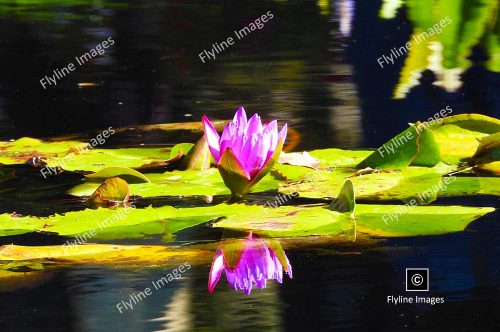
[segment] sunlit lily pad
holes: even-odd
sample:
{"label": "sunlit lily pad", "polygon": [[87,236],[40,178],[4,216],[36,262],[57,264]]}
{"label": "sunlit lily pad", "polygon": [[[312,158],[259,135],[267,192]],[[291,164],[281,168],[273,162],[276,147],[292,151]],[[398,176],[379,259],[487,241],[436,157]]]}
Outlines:
{"label": "sunlit lily pad", "polygon": [[[227,195],[231,193],[224,184],[216,167],[204,171],[198,170],[174,171],[161,174],[148,174],[148,177],[152,183],[130,184],[131,194],[138,195],[144,197],[171,196],[185,196],[202,195],[206,196],[221,195]],[[278,189],[279,180],[271,175],[267,175],[255,187],[254,192],[259,192]],[[68,193],[75,196],[89,196],[97,188],[98,184],[94,183],[86,183],[78,185],[71,189]]]}
{"label": "sunlit lily pad", "polygon": [[[472,221],[487,213],[494,211],[494,208],[489,208],[454,206],[436,206],[386,205],[356,204],[356,218],[357,232],[366,233],[372,236],[382,236],[386,237],[405,236],[433,235],[461,231]],[[330,210],[325,207],[301,207],[283,206],[275,209],[264,208],[250,215],[242,213],[230,216],[214,224],[214,226],[238,230],[253,231],[259,234],[270,236],[291,237],[317,235],[354,235],[354,221],[348,214]]]}
{"label": "sunlit lily pad", "polygon": [[180,230],[212,220],[227,215],[238,213],[251,213],[256,210],[258,206],[247,206],[239,204],[229,205],[222,204],[214,206],[185,208],[176,208],[169,206],[155,208],[151,207],[145,208],[120,208],[112,209],[106,208],[90,209],[74,212],[69,212],[61,215],[57,214],[49,217],[19,216],[7,214],[0,215],[0,236],[28,233],[36,231],[54,235],[67,236],[79,236],[87,242],[99,239],[130,238],[142,238],[152,235],[165,235],[172,234]]}
{"label": "sunlit lily pad", "polygon": [[101,184],[99,186],[93,194],[89,197],[88,202],[95,204],[111,204],[124,203],[128,202],[130,193],[129,187],[128,183],[124,180],[118,177],[114,177],[106,180]]}
{"label": "sunlit lily pad", "polygon": [[86,174],[86,178],[90,181],[97,182],[101,182],[107,179],[114,177],[118,177],[130,183],[146,183],[150,182],[148,178],[143,174],[133,169],[125,167],[108,167],[100,170],[98,172],[87,175]]}
{"label": "sunlit lily pad", "polygon": [[0,163],[9,165],[12,164],[22,164],[34,157],[41,157],[45,158],[63,156],[83,145],[84,143],[77,141],[48,142],[28,137],[24,137],[14,141],[0,142]]}
{"label": "sunlit lily pad", "polygon": [[459,115],[446,117],[437,121],[426,122],[413,124],[404,131],[385,143],[364,160],[356,166],[361,169],[368,167],[382,169],[400,169],[410,165],[417,166],[435,166],[439,161],[450,164],[456,164],[460,161],[473,156],[479,145],[478,139],[500,131],[500,120],[479,114],[463,114]]}

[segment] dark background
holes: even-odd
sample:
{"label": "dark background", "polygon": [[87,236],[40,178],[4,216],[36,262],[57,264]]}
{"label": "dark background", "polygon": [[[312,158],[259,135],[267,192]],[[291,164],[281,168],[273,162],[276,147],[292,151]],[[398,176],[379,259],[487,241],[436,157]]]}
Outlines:
{"label": "dark background", "polygon": [[[8,1],[0,6],[0,140],[23,137],[51,137],[106,128],[154,123],[199,121],[203,113],[211,118],[228,119],[239,105],[244,105],[248,113],[259,112],[265,119],[276,118],[300,132],[302,139],[296,150],[332,147],[351,148],[377,147],[405,128],[407,123],[426,119],[450,104],[454,114],[471,112],[499,117],[499,75],[485,70],[481,64],[486,56],[481,48],[474,48],[472,58],[474,64],[463,76],[463,87],[451,94],[433,85],[434,74],[426,71],[419,85],[403,100],[391,99],[404,59],[380,69],[376,58],[407,42],[413,28],[403,7],[394,20],[379,20],[380,1],[356,1],[351,37],[343,36],[339,30],[338,1],[332,2],[323,12],[315,1],[176,1],[98,1],[52,2],[48,5],[20,6]],[[113,306],[133,290],[140,291],[165,271],[121,271],[100,267],[78,267],[52,273],[45,282],[13,292],[0,293],[0,331],[98,331],[209,330],[273,331],[368,330],[491,331],[500,326],[500,275],[498,264],[500,255],[498,214],[492,214],[471,225],[465,232],[439,236],[385,240],[373,245],[322,246],[286,251],[294,268],[294,278],[285,280],[281,287],[271,282],[268,289],[254,292],[250,298],[233,292],[222,279],[215,294],[210,297],[206,288],[209,266],[195,268],[181,281],[155,293],[132,312],[120,315]],[[387,305],[387,295],[404,295],[405,267],[429,267],[431,276],[429,296],[445,297],[446,303],[437,305]],[[111,36],[116,42],[104,55],[80,67],[52,87],[42,88],[38,81]],[[197,55],[215,42],[224,40],[268,11],[275,15],[262,30],[255,31],[212,60],[202,63]],[[435,203],[485,206],[498,206],[498,198],[481,196],[469,199],[441,200]],[[77,83],[95,83],[90,87],[79,87]]]}

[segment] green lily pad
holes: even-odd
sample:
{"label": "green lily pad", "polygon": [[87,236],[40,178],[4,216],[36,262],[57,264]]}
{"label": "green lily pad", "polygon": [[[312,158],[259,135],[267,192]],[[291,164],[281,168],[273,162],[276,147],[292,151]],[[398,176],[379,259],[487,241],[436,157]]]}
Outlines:
{"label": "green lily pad", "polygon": [[[148,174],[148,177],[152,183],[130,184],[131,194],[138,195],[144,197],[171,196],[189,196],[198,195],[203,196],[226,195],[230,194],[229,190],[225,185],[217,169],[211,168],[203,171],[199,170],[174,171],[161,174]],[[279,180],[272,175],[269,174],[258,183],[254,190],[255,192],[259,192],[278,189]],[[75,196],[89,196],[97,188],[97,184],[88,182],[76,186],[69,190],[68,193]]]}
{"label": "green lily pad", "polygon": [[469,162],[473,164],[481,170],[488,172],[494,175],[500,175],[500,132],[498,133],[489,135],[480,139],[478,148],[474,155]]}
{"label": "green lily pad", "polygon": [[89,197],[88,202],[95,204],[107,204],[126,203],[128,202],[130,193],[128,183],[122,179],[117,177],[115,177],[106,180],[100,185],[93,194]]}
{"label": "green lily pad", "polygon": [[107,167],[127,167],[132,168],[139,167],[145,164],[156,162],[164,161],[169,154],[170,148],[121,148],[119,149],[88,149],[87,152],[79,154],[70,154],[63,157],[59,157],[49,158],[46,162],[48,166],[52,167],[59,166],[67,171],[91,171],[96,172]]}
{"label": "green lily pad", "polygon": [[[372,236],[394,237],[407,236],[434,235],[460,231],[464,230],[467,225],[474,220],[496,209],[485,207],[442,206],[381,205],[357,204],[356,221],[358,232],[366,233]],[[296,237],[316,235],[339,235],[339,239],[346,236],[354,236],[354,226],[352,218],[346,214],[331,210],[325,207],[301,207],[284,206],[274,209],[264,208],[249,215],[244,213],[232,215],[215,223],[214,226],[236,230],[247,231],[253,231],[258,234],[279,237]]]}
{"label": "green lily pad", "polygon": [[177,144],[173,147],[172,148],[170,152],[170,158],[173,158],[177,156],[178,154],[187,155],[189,151],[193,148],[194,144],[192,143],[181,143]]}
{"label": "green lily pad", "polygon": [[101,182],[107,179],[114,177],[118,177],[130,183],[150,183],[149,179],[141,173],[133,169],[125,167],[108,167],[100,170],[92,174],[86,175],[86,178],[90,181],[97,182]]}
{"label": "green lily pad", "polygon": [[381,169],[400,169],[410,165],[432,167],[440,161],[450,164],[456,164],[460,161],[473,156],[479,146],[478,139],[500,131],[500,120],[479,114],[460,114],[462,115],[451,116],[435,121],[417,123],[385,143],[363,161],[359,163],[356,167],[360,169],[367,167]]}
{"label": "green lily pad", "polygon": [[280,184],[279,192],[283,194],[298,193],[300,197],[315,198],[333,198],[344,182],[346,178],[350,179],[356,189],[356,199],[380,201],[380,200],[398,200],[407,201],[415,198],[421,204],[426,204],[441,196],[446,197],[472,195],[500,195],[500,179],[484,177],[457,177],[442,176],[456,168],[453,166],[448,166],[441,163],[432,168],[411,166],[398,171],[387,171],[369,172],[363,175],[355,176],[356,172],[352,169],[338,168],[333,171],[312,171],[304,170],[303,175],[290,182]]}
{"label": "green lily pad", "polygon": [[106,208],[90,209],[74,212],[69,212],[61,215],[57,214],[49,217],[21,216],[6,214],[0,215],[0,236],[6,236],[34,232],[42,232],[62,236],[79,236],[78,241],[89,242],[100,239],[142,238],[153,235],[167,235],[175,233],[183,229],[227,215],[238,213],[251,213],[257,210],[258,206],[247,206],[240,204],[222,204],[214,206],[185,208],[176,208],[169,206],[156,208],[150,207],[141,209],[135,208],[125,208],[121,207],[113,209]]}
{"label": "green lily pad", "polygon": [[78,141],[72,141],[49,142],[27,137],[23,137],[14,141],[0,142],[0,163],[9,165],[14,164],[22,164],[35,157],[40,157],[51,167],[58,166],[68,171],[91,171],[96,172],[105,167],[138,167],[148,163],[164,161],[170,153],[170,148],[133,148],[103,149],[93,148],[86,143]]}
{"label": "green lily pad", "polygon": [[43,227],[45,221],[41,219],[35,218],[25,217],[19,216],[15,214],[0,214],[0,236],[9,236],[16,235],[33,232]]}
{"label": "green lily pad", "polygon": [[0,163],[9,165],[14,164],[22,164],[34,157],[40,157],[45,158],[63,156],[76,149],[84,145],[84,143],[77,141],[47,142],[32,138],[24,137],[14,141],[0,142]]}

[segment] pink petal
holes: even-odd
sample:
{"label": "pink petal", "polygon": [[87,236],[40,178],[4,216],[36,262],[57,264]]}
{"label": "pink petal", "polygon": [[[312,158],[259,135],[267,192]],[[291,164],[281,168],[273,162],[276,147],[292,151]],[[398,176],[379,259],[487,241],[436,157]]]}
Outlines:
{"label": "pink petal", "polygon": [[209,275],[208,288],[210,293],[212,293],[216,285],[220,279],[222,271],[224,268],[224,263],[223,256],[221,250],[220,252],[218,251],[213,261]]}
{"label": "pink petal", "polygon": [[248,138],[247,138],[242,148],[239,159],[241,160],[243,165],[247,165],[249,160],[252,155],[252,152],[256,144],[258,139],[258,135],[257,134],[253,134]]}
{"label": "pink petal", "polygon": [[219,146],[220,137],[216,130],[209,120],[205,115],[203,115],[202,120],[204,128],[205,135],[209,146],[209,148],[216,162],[218,162],[220,158],[220,144]]}
{"label": "pink petal", "polygon": [[256,143],[252,150],[246,163],[245,166],[249,173],[251,178],[253,178],[260,170],[260,166],[266,158],[263,154],[263,140],[258,138]]}
{"label": "pink petal", "polygon": [[269,150],[274,152],[278,143],[278,135],[277,122],[275,119],[265,126],[267,127],[264,128],[264,132],[268,132],[270,135],[270,147],[272,148]]}
{"label": "pink petal", "polygon": [[243,108],[242,106],[238,108],[235,114],[233,119],[233,123],[235,123],[237,127],[237,128],[241,128],[243,131],[246,127],[247,123],[247,118],[246,113],[244,107]]}
{"label": "pink petal", "polygon": [[228,123],[225,127],[221,136],[220,141],[220,154],[222,155],[226,149],[233,146],[233,141],[235,140],[236,136],[235,124],[233,123]]}
{"label": "pink petal", "polygon": [[263,128],[262,125],[260,118],[261,117],[257,114],[254,114],[249,120],[245,130],[248,135],[250,135],[253,133],[262,133]]}
{"label": "pink petal", "polygon": [[287,134],[287,123],[285,123],[285,124],[281,130],[278,136],[278,143],[281,139],[283,142],[284,143],[285,142]]}

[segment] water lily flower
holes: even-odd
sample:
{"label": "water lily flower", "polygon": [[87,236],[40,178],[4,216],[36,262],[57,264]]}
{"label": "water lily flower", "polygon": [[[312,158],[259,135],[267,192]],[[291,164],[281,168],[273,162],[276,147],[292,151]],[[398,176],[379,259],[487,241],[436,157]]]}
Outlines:
{"label": "water lily flower", "polygon": [[236,112],[233,121],[226,125],[220,137],[213,125],[205,115],[202,119],[205,133],[210,150],[225,184],[231,191],[233,196],[240,197],[247,193],[269,172],[280,155],[287,133],[287,125],[285,124],[279,133],[276,119],[263,125],[258,114],[254,114],[248,121],[244,108],[240,107]]}
{"label": "water lily flower", "polygon": [[250,233],[249,238],[244,240],[226,241],[218,249],[213,261],[209,276],[208,285],[209,292],[212,293],[219,280],[223,271],[225,271],[226,279],[235,290],[241,289],[245,295],[250,295],[253,285],[261,289],[265,288],[267,280],[276,280],[281,284],[283,279],[283,269],[292,279],[292,267],[280,244],[275,240],[267,240],[255,237]]}

